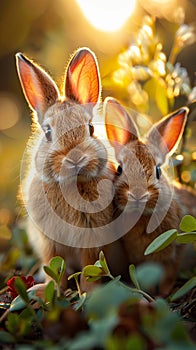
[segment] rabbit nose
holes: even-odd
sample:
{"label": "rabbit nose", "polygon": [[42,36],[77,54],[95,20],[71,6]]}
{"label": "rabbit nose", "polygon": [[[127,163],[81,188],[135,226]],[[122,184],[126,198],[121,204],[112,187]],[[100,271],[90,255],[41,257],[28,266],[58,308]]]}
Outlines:
{"label": "rabbit nose", "polygon": [[86,154],[76,153],[78,154],[75,154],[70,157],[66,157],[66,159],[65,159],[67,164],[68,164],[70,168],[74,168],[79,169],[81,168],[86,164],[87,156]]}
{"label": "rabbit nose", "polygon": [[130,191],[127,192],[129,193],[127,193],[129,201],[131,201],[143,203],[147,202],[147,201],[149,197],[149,192],[142,193],[140,192],[136,192],[134,193]]}

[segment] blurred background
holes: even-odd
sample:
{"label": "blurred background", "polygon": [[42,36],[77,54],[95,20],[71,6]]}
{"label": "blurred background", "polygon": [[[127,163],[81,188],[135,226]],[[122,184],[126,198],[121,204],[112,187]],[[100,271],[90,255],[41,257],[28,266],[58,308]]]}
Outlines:
{"label": "blurred background", "polygon": [[180,153],[176,156],[177,174],[181,181],[194,186],[196,176],[195,171],[196,153],[194,139],[196,128],[194,101],[196,94],[195,87],[196,54],[195,35],[196,0],[112,0],[93,0],[89,1],[81,0],[20,0],[16,1],[8,0],[0,0],[0,158],[1,169],[0,174],[0,236],[5,234],[6,228],[13,224],[20,214],[21,209],[17,199],[17,192],[20,181],[20,165],[27,140],[30,134],[31,113],[23,96],[16,71],[15,62],[15,53],[21,51],[37,62],[50,73],[60,87],[62,81],[65,67],[73,51],[82,46],[87,46],[93,50],[97,56],[100,68],[103,87],[103,97],[109,95],[117,97],[123,103],[139,113],[143,113],[154,121],[178,107],[184,105],[189,105],[191,109],[190,120]]}

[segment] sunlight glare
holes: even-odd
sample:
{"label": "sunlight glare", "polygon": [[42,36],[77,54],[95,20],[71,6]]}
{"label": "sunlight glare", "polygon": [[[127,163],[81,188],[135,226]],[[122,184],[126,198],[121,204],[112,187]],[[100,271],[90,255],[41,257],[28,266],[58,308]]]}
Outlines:
{"label": "sunlight glare", "polygon": [[125,24],[126,20],[130,17],[134,10],[136,0],[123,0],[119,1],[109,0],[76,0],[86,18],[96,29],[107,32],[114,32],[118,30]]}

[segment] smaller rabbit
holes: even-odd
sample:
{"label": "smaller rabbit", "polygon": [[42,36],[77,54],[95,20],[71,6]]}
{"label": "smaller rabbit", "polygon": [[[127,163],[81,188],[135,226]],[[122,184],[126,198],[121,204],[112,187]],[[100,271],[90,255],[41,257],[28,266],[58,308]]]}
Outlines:
{"label": "smaller rabbit", "polygon": [[[20,53],[16,55],[18,73],[25,97],[33,113],[33,132],[29,142],[27,155],[29,159],[29,164],[26,170],[25,182],[22,186],[23,198],[28,214],[28,235],[31,243],[44,264],[48,264],[51,258],[59,254],[66,260],[68,274],[77,271],[87,264],[93,264],[98,258],[98,254],[102,246],[112,241],[112,234],[106,228],[112,219],[113,211],[112,200],[114,171],[108,162],[106,149],[100,140],[94,136],[94,128],[92,124],[93,108],[100,100],[101,87],[98,64],[94,54],[89,48],[81,48],[75,52],[68,65],[65,76],[64,94],[62,97],[53,79],[39,66]],[[82,289],[86,290],[93,285],[82,280]],[[107,257],[107,252],[110,246],[105,246],[104,251]],[[111,237],[107,240],[107,231]]]}
{"label": "smaller rabbit", "polygon": [[143,262],[151,260],[162,264],[165,270],[165,277],[159,288],[160,293],[166,295],[171,289],[175,281],[183,253],[183,247],[174,243],[163,250],[148,256],[144,256],[145,249],[157,236],[170,229],[174,228],[179,229],[179,224],[183,215],[188,214],[195,215],[196,205],[196,192],[187,190],[179,184],[170,181],[162,167],[168,158],[173,152],[181,138],[187,119],[188,109],[184,107],[162,119],[152,127],[148,133],[144,142],[140,138],[137,128],[132,119],[116,99],[106,98],[105,103],[105,118],[106,130],[108,138],[115,151],[115,155],[119,165],[117,170],[117,174],[115,180],[115,194],[114,198],[116,226],[125,235],[120,239],[129,264],[132,263],[137,265]]}

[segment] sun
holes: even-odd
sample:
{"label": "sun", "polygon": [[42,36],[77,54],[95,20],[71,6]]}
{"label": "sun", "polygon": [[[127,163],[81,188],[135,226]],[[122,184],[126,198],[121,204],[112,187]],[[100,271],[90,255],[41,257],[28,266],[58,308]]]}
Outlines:
{"label": "sun", "polygon": [[108,32],[113,32],[117,31],[125,24],[126,20],[130,17],[134,10],[136,0],[90,0],[76,0],[82,11],[87,20],[97,29],[101,31]]}

